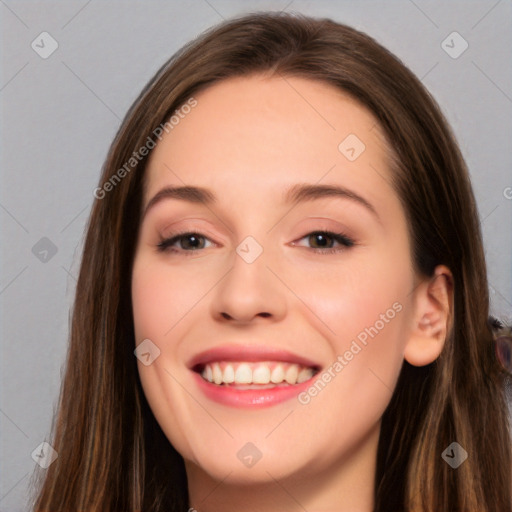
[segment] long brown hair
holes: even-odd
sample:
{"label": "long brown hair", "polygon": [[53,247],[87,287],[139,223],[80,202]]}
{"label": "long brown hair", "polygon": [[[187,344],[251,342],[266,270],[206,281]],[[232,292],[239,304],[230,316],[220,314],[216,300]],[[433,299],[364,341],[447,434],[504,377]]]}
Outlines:
{"label": "long brown hair", "polygon": [[[108,153],[99,185],[109,192],[94,202],[88,226],[74,305],[66,370],[50,442],[59,456],[40,478],[33,508],[38,511],[182,511],[188,508],[187,483],[183,460],[160,429],[146,401],[137,372],[130,292],[130,279],[140,217],[144,173],[147,157],[142,158],[111,187],[104,186],[131,157],[180,106],[206,86],[230,77],[260,73],[304,77],[329,83],[351,95],[374,114],[386,135],[393,154],[392,182],[407,216],[416,272],[431,277],[436,264],[444,264],[452,271],[454,283],[453,322],[442,353],[436,362],[420,369],[404,363],[395,391],[382,420],[375,485],[375,511],[489,511],[511,512],[511,449],[502,373],[496,360],[492,333],[488,324],[489,302],[484,253],[476,205],[465,163],[446,120],[424,86],[397,58],[364,33],[327,19],[315,19],[299,15],[258,13],[223,22],[183,48],[156,73],[127,113]],[[453,470],[440,455],[454,441],[468,452],[467,461]]]}

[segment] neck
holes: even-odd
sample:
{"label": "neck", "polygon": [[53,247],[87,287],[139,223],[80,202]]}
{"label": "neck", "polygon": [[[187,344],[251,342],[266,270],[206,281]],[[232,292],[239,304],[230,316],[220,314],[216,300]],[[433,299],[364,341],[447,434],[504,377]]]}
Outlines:
{"label": "neck", "polygon": [[374,485],[377,449],[380,424],[357,446],[337,460],[332,461],[329,457],[320,458],[306,468],[281,478],[274,477],[270,468],[265,471],[267,478],[263,481],[242,483],[233,476],[234,472],[226,471],[226,476],[222,479],[214,478],[197,465],[189,461],[185,461],[189,492],[190,512],[231,512],[243,510],[247,512],[280,512],[303,511],[372,512],[374,504]]}

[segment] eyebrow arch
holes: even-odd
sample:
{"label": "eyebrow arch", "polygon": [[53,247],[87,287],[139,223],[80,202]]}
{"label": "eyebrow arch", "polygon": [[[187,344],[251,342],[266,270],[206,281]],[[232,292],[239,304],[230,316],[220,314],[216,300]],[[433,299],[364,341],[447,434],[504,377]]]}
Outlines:
{"label": "eyebrow arch", "polygon": [[[351,190],[337,185],[320,185],[314,184],[300,183],[293,186],[284,193],[284,202],[295,205],[304,202],[329,197],[338,197],[353,200],[366,208],[381,222],[379,215],[371,203],[358,194]],[[160,202],[166,199],[173,199],[184,200],[192,203],[208,205],[215,203],[217,200],[216,196],[209,190],[203,187],[189,186],[182,186],[178,187],[166,187],[162,189],[149,201],[144,210],[143,219],[150,209]]]}
{"label": "eyebrow arch", "polygon": [[178,199],[187,201],[192,203],[209,205],[217,201],[214,194],[207,189],[201,187],[189,186],[182,186],[180,187],[166,187],[162,189],[149,201],[144,210],[143,217],[144,218],[149,210],[155,205],[165,199]]}
{"label": "eyebrow arch", "polygon": [[312,200],[329,197],[337,197],[349,199],[358,203],[368,209],[381,223],[381,220],[376,210],[372,204],[355,192],[342,186],[331,184],[322,185],[302,183],[293,186],[285,192],[284,197],[285,202],[295,204]]}

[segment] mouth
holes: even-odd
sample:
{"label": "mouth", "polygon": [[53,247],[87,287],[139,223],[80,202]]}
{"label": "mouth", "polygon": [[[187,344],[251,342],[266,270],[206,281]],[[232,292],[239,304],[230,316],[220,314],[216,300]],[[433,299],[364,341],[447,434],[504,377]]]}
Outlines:
{"label": "mouth", "polygon": [[222,404],[237,407],[249,407],[273,405],[292,398],[312,384],[313,379],[321,369],[320,365],[301,357],[286,351],[281,351],[254,346],[244,347],[229,346],[209,350],[196,356],[188,365],[194,376],[200,390],[210,399]]}
{"label": "mouth", "polygon": [[237,362],[227,361],[218,361],[209,363],[197,365],[192,369],[206,381],[218,386],[227,386],[238,389],[270,389],[277,386],[293,386],[310,380],[318,371],[315,367],[311,367],[298,364],[276,361],[263,361],[259,362],[241,361]]}

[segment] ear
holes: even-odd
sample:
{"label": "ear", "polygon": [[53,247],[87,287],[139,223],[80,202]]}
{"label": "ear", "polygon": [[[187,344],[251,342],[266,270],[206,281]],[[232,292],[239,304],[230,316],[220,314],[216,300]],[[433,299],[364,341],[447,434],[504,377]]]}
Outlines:
{"label": "ear", "polygon": [[443,265],[438,265],[435,270],[433,277],[429,278],[418,285],[414,292],[414,303],[413,324],[410,331],[409,338],[405,346],[404,357],[407,362],[414,366],[423,366],[432,363],[440,354],[444,346],[446,338],[451,326],[453,311],[453,277],[449,269]]}

